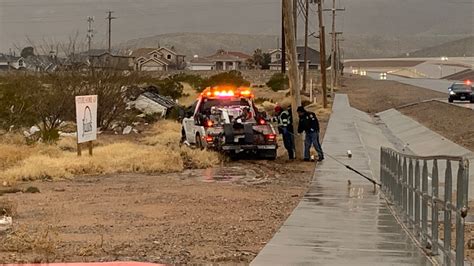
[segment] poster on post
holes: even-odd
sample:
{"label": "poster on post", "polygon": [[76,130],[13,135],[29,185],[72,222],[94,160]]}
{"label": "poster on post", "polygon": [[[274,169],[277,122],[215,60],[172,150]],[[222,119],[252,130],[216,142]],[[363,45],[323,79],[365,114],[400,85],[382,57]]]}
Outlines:
{"label": "poster on post", "polygon": [[75,96],[76,113],[77,133],[77,138],[78,144],[92,141],[97,139],[97,111],[98,99],[97,95],[87,95],[85,96]]}

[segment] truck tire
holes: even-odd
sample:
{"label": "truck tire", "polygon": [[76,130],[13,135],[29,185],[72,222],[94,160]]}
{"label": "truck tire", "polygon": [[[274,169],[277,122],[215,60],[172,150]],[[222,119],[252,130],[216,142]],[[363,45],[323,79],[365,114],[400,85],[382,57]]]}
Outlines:
{"label": "truck tire", "polygon": [[448,101],[449,103],[453,103],[453,99],[451,98],[449,98]]}
{"label": "truck tire", "polygon": [[203,148],[204,150],[204,147],[202,143],[202,138],[201,138],[199,133],[198,134],[197,133],[195,138],[196,144],[196,146],[197,148],[202,150]]}
{"label": "truck tire", "polygon": [[271,160],[275,160],[277,157],[277,151],[276,149],[273,149],[269,150],[259,150],[258,152],[258,156],[263,159]]}

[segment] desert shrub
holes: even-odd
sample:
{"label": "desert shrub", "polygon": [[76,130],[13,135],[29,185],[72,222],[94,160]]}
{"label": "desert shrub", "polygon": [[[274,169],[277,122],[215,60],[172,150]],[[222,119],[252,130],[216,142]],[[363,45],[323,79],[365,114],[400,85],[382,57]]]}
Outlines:
{"label": "desert shrub", "polygon": [[287,74],[278,73],[274,73],[276,74],[273,74],[269,81],[265,84],[269,87],[274,91],[278,91],[287,89],[289,85],[289,81],[287,76],[285,75]]}
{"label": "desert shrub", "polygon": [[212,86],[223,85],[230,85],[238,87],[243,86],[250,86],[250,82],[244,78],[241,72],[234,70],[230,71],[221,73],[211,76],[203,81],[203,86],[201,87],[199,91],[202,91],[204,88]]}
{"label": "desert shrub", "polygon": [[177,82],[183,82],[187,83],[193,87],[195,89],[199,91],[202,91],[203,89],[203,78],[199,75],[190,74],[184,73],[180,73],[172,76],[171,75],[171,79]]}

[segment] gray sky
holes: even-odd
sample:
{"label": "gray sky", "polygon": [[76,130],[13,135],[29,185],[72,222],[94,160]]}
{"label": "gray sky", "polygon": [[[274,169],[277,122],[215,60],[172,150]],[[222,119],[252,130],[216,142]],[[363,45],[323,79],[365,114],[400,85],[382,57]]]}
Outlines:
{"label": "gray sky", "polygon": [[[51,43],[64,40],[78,32],[81,40],[85,40],[87,25],[86,16],[95,16],[95,45],[105,45],[106,33],[106,11],[113,10],[117,19],[113,21],[113,39],[114,43],[136,38],[175,32],[222,32],[279,35],[280,15],[280,0],[0,0],[0,51],[8,51],[14,42],[24,46],[27,35],[38,44],[45,41]],[[474,0],[336,0],[348,10],[338,17],[338,29],[350,34],[404,35],[409,34],[442,34],[473,33]],[[317,24],[313,18],[310,28],[315,29]],[[328,5],[332,1],[326,1]]]}

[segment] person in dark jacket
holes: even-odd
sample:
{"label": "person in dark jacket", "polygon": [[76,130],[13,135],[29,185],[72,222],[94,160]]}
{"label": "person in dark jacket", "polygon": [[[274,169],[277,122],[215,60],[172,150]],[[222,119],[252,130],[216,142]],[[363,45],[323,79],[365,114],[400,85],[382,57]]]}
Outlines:
{"label": "person in dark jacket", "polygon": [[318,161],[324,160],[324,155],[319,139],[319,135],[320,129],[318,120],[315,113],[306,111],[303,106],[299,106],[297,110],[300,119],[299,122],[298,133],[305,132],[305,139],[304,160],[309,162],[310,158],[310,150],[311,146],[314,146],[318,154]]}
{"label": "person in dark jacket", "polygon": [[295,149],[293,133],[293,126],[291,113],[291,109],[284,110],[280,108],[280,112],[278,113],[277,114],[278,130],[280,134],[282,134],[285,149],[287,150],[290,161],[291,160],[295,158]]}

